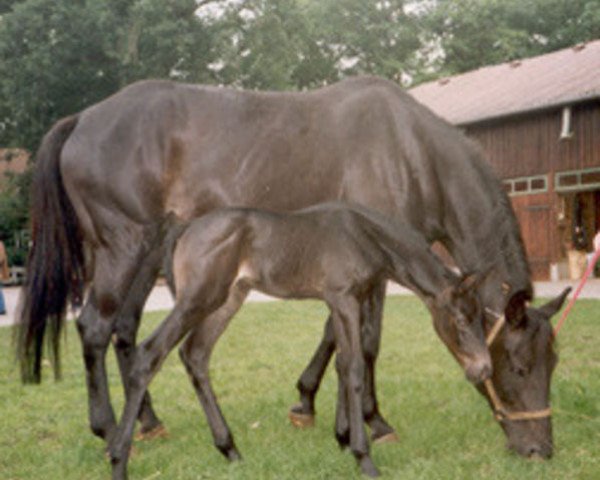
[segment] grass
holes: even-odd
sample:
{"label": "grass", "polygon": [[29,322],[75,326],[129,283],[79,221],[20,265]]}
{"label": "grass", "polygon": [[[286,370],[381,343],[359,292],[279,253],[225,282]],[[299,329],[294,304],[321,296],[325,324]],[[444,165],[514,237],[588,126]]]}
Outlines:
{"label": "grass", "polygon": [[[418,479],[600,479],[600,351],[598,344],[600,301],[580,300],[560,335],[560,362],[553,380],[554,431],[556,449],[554,459],[544,462],[527,461],[505,451],[503,435],[482,398],[473,390],[434,334],[426,310],[412,297],[392,297],[387,302],[382,351],[377,372],[381,409],[401,436],[400,443],[373,447],[373,457],[385,478]],[[317,401],[318,416],[316,428],[298,432],[287,423],[287,408],[298,399],[293,385],[319,340],[326,311],[318,302],[279,302],[244,306],[216,348],[212,364],[213,384],[244,460],[230,465],[214,448],[204,416],[176,354],[171,355],[151,386],[154,404],[170,433],[170,438],[136,443],[137,454],[130,460],[131,479],[342,479],[361,478],[352,456],[339,450],[333,436],[336,379],[330,367]],[[0,328],[0,435],[0,479],[80,480],[109,478],[110,470],[101,441],[91,435],[87,425],[87,404],[80,346],[73,324],[69,324],[64,350],[64,380],[57,383],[47,379],[41,386],[21,386],[10,348],[11,330]],[[110,384],[115,406],[120,413],[123,398],[113,353],[109,355]],[[144,337],[161,321],[165,314],[146,314],[140,336]]]}

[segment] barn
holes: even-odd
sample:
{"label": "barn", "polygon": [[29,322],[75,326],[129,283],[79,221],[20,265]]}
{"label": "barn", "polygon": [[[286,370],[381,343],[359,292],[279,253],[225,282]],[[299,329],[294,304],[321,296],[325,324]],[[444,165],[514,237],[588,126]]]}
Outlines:
{"label": "barn", "polygon": [[484,68],[420,85],[409,91],[415,98],[480,143],[493,167],[504,183],[520,223],[534,279],[539,280],[580,276],[581,264],[577,268],[577,260],[592,250],[592,238],[600,226],[600,39],[552,53]]}

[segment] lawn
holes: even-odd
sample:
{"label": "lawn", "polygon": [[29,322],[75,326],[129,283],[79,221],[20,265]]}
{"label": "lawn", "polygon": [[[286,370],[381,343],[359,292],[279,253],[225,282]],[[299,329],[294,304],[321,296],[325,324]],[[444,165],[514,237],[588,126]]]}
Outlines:
{"label": "lawn", "polygon": [[[462,373],[433,332],[427,312],[419,301],[411,297],[389,297],[386,306],[382,350],[377,371],[381,409],[400,434],[400,443],[374,446],[373,457],[385,478],[420,479],[600,479],[600,301],[580,300],[562,331],[559,348],[561,358],[552,383],[556,455],[549,462],[527,461],[504,450],[504,437],[482,398],[463,378]],[[299,431],[287,424],[287,408],[297,400],[294,383],[318,343],[327,310],[318,302],[277,302],[245,305],[215,349],[212,364],[213,384],[244,460],[230,465],[214,447],[200,406],[177,355],[172,353],[150,388],[157,411],[170,432],[170,438],[136,443],[136,453],[129,463],[131,479],[336,479],[361,478],[352,456],[338,449],[333,432],[336,379],[330,366],[317,401],[318,419],[314,429]],[[87,425],[87,402],[79,341],[74,326],[69,323],[63,350],[64,381],[54,383],[47,368],[42,386],[21,386],[10,346],[11,330],[0,328],[0,426],[0,479],[71,480],[110,478],[110,470],[101,441],[92,436]],[[123,400],[114,355],[109,353],[110,380],[113,402],[120,413]],[[148,314],[144,318],[141,336],[145,336],[165,315]]]}

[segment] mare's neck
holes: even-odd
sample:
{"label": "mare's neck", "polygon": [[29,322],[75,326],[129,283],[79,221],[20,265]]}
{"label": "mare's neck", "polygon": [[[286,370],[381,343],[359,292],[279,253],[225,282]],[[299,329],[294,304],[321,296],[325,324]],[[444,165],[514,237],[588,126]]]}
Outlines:
{"label": "mare's neck", "polygon": [[486,190],[486,198],[471,202],[466,208],[452,219],[453,223],[448,230],[456,234],[447,239],[447,246],[458,266],[464,272],[484,271],[489,273],[479,292],[484,305],[499,311],[504,309],[508,293],[524,292],[530,299],[533,295],[529,268],[519,225],[509,200],[499,181],[494,178],[481,178]]}

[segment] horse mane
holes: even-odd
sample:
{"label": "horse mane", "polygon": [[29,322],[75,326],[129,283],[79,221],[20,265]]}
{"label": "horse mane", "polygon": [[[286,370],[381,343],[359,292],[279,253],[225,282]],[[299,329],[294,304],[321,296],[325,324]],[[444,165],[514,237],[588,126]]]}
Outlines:
{"label": "horse mane", "polygon": [[[390,278],[419,291],[422,295],[433,297],[438,293],[436,286],[429,284],[430,275],[444,278],[451,284],[458,281],[458,277],[438,259],[431,249],[425,236],[415,229],[409,223],[388,217],[378,212],[353,204],[348,208],[352,215],[359,219],[358,223],[363,233],[375,241],[389,259],[390,263],[394,268],[390,269]],[[415,275],[407,265],[412,260],[418,262],[421,271],[428,270],[428,275]],[[404,272],[405,278],[401,279],[396,276],[398,271]]]}
{"label": "horse mane", "polygon": [[493,174],[486,183],[491,195],[494,199],[495,205],[487,226],[477,238],[477,244],[482,246],[480,253],[480,267],[484,269],[498,265],[499,256],[502,260],[508,277],[508,282],[511,286],[513,292],[523,292],[528,300],[533,299],[533,288],[531,282],[531,273],[519,224],[509,198],[498,179]]}

